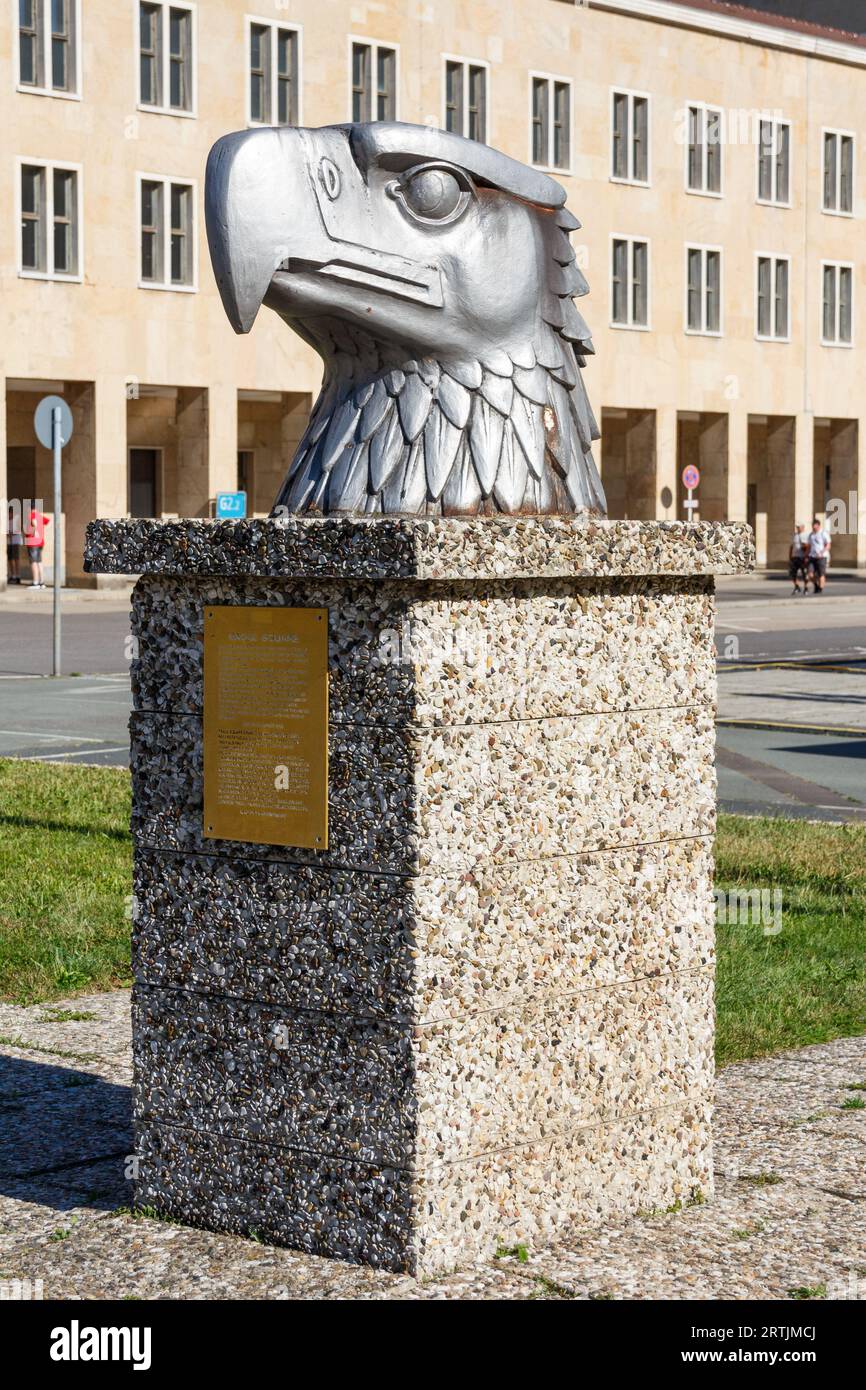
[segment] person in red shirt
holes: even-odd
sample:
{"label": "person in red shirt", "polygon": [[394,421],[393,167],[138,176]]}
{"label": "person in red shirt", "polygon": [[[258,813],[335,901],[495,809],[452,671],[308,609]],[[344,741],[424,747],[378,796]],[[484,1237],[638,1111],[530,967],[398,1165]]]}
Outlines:
{"label": "person in red shirt", "polygon": [[43,576],[42,554],[44,545],[44,527],[50,523],[50,518],[36,509],[32,509],[29,514],[28,523],[24,538],[31,567],[32,581],[32,588],[41,589],[45,587]]}

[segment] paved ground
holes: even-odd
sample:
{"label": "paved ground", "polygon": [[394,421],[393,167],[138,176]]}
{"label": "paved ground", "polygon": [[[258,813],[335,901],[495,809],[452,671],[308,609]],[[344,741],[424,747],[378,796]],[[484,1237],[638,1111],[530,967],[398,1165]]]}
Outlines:
{"label": "paved ground", "polygon": [[49,679],[0,676],[0,756],[17,757],[39,760],[127,766],[129,759],[128,723],[130,708],[130,696],[128,675]]}
{"label": "paved ground", "polygon": [[865,1095],[866,1039],[849,1039],[726,1068],[719,1076],[716,1124],[716,1195],[714,1201],[676,1213],[649,1213],[602,1230],[580,1227],[548,1249],[531,1249],[525,1262],[509,1256],[463,1273],[425,1283],[120,1212],[131,1200],[123,1169],[131,1144],[128,993],[119,992],[26,1009],[0,1004],[0,1279],[42,1279],[45,1298],[441,1299],[787,1299],[797,1290],[813,1290],[816,1297],[866,1299],[866,1110],[844,1108]]}
{"label": "paved ground", "polygon": [[[86,674],[123,673],[129,668],[126,641],[130,627],[128,598],[112,596],[101,600],[64,595],[62,605],[62,670],[64,674]],[[27,589],[17,593],[7,589],[0,603],[0,676],[19,675],[45,676],[50,674],[52,659],[52,595],[50,589],[26,599]]]}
{"label": "paved ground", "polygon": [[866,819],[866,583],[852,576],[836,578],[823,597],[792,598],[786,579],[750,577],[720,581],[716,633],[719,662],[719,723],[716,740],[720,806],[729,811],[838,821]]}

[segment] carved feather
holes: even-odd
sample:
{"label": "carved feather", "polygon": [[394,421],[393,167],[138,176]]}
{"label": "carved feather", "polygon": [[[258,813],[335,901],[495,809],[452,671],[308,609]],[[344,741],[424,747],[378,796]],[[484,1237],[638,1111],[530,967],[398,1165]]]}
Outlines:
{"label": "carved feather", "polygon": [[450,513],[476,514],[482,501],[481,487],[473,463],[471,452],[465,434],[461,445],[442,494],[443,510]]}
{"label": "carved feather", "polygon": [[536,478],[540,478],[544,465],[545,437],[540,407],[532,403],[519,394],[515,392],[510,419],[517,441],[525,456],[530,470]]}
{"label": "carved feather", "polygon": [[354,441],[354,435],[358,420],[358,412],[350,396],[338,406],[332,417],[331,423],[321,446],[321,462],[323,471],[328,472],[342,455],[343,449]]}
{"label": "carved feather", "polygon": [[469,390],[449,375],[442,373],[435,395],[442,409],[453,425],[459,429],[463,429],[468,421],[472,401],[472,397]]}
{"label": "carved feather", "polygon": [[452,468],[463,438],[462,430],[454,426],[438,406],[434,405],[428,417],[423,433],[427,482],[429,497],[436,502],[440,498]]}
{"label": "carved feather", "polygon": [[511,356],[503,350],[494,348],[486,351],[481,357],[481,365],[486,372],[505,377],[510,377],[513,365]]}
{"label": "carved feather", "polygon": [[370,441],[369,465],[370,469],[370,492],[378,493],[388,481],[400,461],[404,445],[403,434],[396,407],[392,403],[390,413]]}
{"label": "carved feather", "polygon": [[530,370],[515,368],[513,380],[517,389],[523,396],[539,405],[545,405],[548,401],[548,372],[539,364]]}
{"label": "carved feather", "polygon": [[389,395],[382,379],[378,379],[373,383],[371,394],[361,413],[359,428],[359,439],[368,440],[379,428],[387,413],[392,407],[392,399]]}
{"label": "carved feather", "polygon": [[407,443],[413,443],[421,432],[429,414],[433,399],[431,390],[417,374],[406,375],[404,387],[397,398],[397,407]]}
{"label": "carved feather", "polygon": [[355,445],[353,449],[344,451],[344,457],[336,463],[329,477],[328,494],[329,510],[356,511],[362,508],[368,491],[369,459],[370,442],[363,442]]}
{"label": "carved feather", "polygon": [[514,366],[530,370],[535,366],[536,360],[535,352],[531,342],[528,341],[518,347],[510,350],[511,359]]}
{"label": "carved feather", "polygon": [[514,389],[511,377],[496,376],[485,371],[480,388],[481,394],[487,402],[502,414],[507,416],[510,412]]}
{"label": "carved feather", "polygon": [[488,496],[492,490],[498,466],[505,422],[504,418],[479,395],[475,399],[469,430],[469,441],[475,467],[483,496]]}
{"label": "carved feather", "polygon": [[504,428],[500,461],[493,490],[494,497],[504,512],[514,512],[520,508],[526,487],[528,472],[527,461],[523,451],[516,441],[511,423],[507,422]]}
{"label": "carved feather", "polygon": [[481,384],[482,376],[482,369],[480,363],[474,360],[454,361],[449,360],[441,363],[443,371],[469,390],[477,390]]}

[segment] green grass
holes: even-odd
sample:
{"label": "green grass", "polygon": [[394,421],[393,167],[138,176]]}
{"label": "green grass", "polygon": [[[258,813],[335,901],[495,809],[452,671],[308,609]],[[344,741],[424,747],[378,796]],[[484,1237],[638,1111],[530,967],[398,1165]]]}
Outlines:
{"label": "green grass", "polygon": [[131,887],[130,778],[125,769],[73,767],[0,759],[0,997],[19,1003],[32,1004],[86,990],[109,989],[129,982],[129,923],[126,910]]}
{"label": "green grass", "polygon": [[[716,851],[718,888],[780,888],[783,895],[782,931],[776,936],[764,936],[760,923],[718,927],[717,1050],[719,1064],[866,1031],[866,827],[721,816]],[[129,982],[129,924],[126,909],[131,886],[129,774],[123,769],[71,767],[0,760],[0,997],[20,1003],[43,1002],[81,992],[115,987]]]}
{"label": "green grass", "polygon": [[720,1064],[866,1032],[866,826],[807,823],[796,821],[720,816],[716,852],[716,888],[766,888],[782,891],[782,930],[777,936],[765,936],[759,924],[718,926],[717,1059]]}

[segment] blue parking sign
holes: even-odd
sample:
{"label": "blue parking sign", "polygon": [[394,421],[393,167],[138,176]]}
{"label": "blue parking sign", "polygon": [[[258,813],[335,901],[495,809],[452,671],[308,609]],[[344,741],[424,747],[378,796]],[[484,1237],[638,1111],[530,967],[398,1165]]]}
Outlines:
{"label": "blue parking sign", "polygon": [[236,492],[218,492],[216,496],[216,509],[215,513],[216,519],[240,519],[246,517],[246,491]]}

